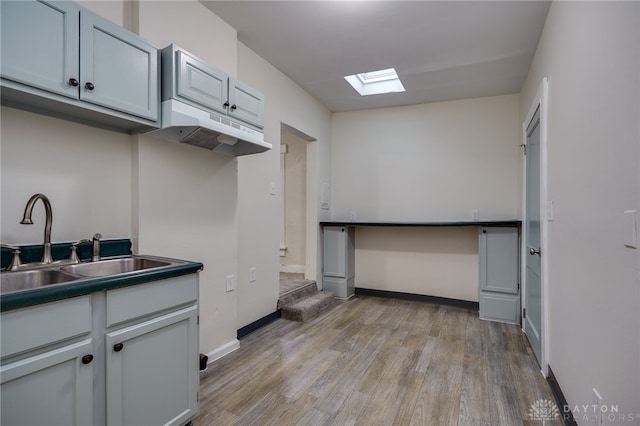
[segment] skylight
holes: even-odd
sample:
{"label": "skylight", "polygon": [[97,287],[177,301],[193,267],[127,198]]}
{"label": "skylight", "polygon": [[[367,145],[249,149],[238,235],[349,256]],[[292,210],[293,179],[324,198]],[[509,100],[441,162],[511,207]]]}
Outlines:
{"label": "skylight", "polygon": [[405,90],[394,68],[379,70],[345,76],[346,81],[362,96],[398,92],[404,92]]}

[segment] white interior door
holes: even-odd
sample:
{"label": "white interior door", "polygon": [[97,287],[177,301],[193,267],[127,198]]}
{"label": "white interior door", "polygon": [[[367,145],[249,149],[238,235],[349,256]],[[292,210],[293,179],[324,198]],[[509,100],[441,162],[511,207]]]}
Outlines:
{"label": "white interior door", "polygon": [[526,273],[524,325],[524,329],[538,362],[542,364],[542,285],[541,272],[541,203],[540,166],[541,162],[540,147],[540,108],[535,113],[526,131],[526,182],[525,207],[526,211],[525,226],[525,267]]}

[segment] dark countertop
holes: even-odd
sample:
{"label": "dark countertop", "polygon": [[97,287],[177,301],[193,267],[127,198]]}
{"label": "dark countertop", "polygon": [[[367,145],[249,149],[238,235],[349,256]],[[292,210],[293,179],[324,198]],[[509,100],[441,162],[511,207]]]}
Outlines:
{"label": "dark countertop", "polygon": [[328,221],[321,221],[320,226],[371,227],[454,227],[475,226],[498,227],[502,227],[521,226],[521,220],[514,219],[512,220],[490,220],[468,221],[439,221],[411,222],[405,222],[401,221],[397,222],[376,222],[354,221],[340,221],[336,220]]}
{"label": "dark countertop", "polygon": [[5,311],[64,299],[88,294],[96,292],[135,285],[158,280],[165,279],[198,272],[203,268],[203,264],[198,262],[189,262],[185,261],[178,265],[174,265],[146,271],[145,270],[132,274],[115,275],[107,277],[79,279],[79,280],[45,286],[33,289],[0,295],[0,310]]}
{"label": "dark countertop", "polygon": [[[130,286],[163,279],[171,278],[183,275],[196,273],[203,269],[203,264],[199,262],[184,261],[175,259],[168,259],[175,263],[165,267],[143,270],[133,273],[122,274],[96,278],[81,278],[71,281],[39,287],[32,289],[4,294],[0,295],[0,310],[5,311],[40,304],[112,289]],[[131,255],[129,240],[120,240],[112,243],[112,249],[102,250],[103,247],[109,247],[108,243],[101,246],[101,254],[104,255],[106,251],[109,257],[121,257]],[[64,243],[57,246],[57,251],[67,248]],[[22,253],[29,252],[26,248]],[[55,244],[53,252],[56,253]],[[10,250],[6,254],[10,255]],[[57,260],[55,254],[53,258]]]}

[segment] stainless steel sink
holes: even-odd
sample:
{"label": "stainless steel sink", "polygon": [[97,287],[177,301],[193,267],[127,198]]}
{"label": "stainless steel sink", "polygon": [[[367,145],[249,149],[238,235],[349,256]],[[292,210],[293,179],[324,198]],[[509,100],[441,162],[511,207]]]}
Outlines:
{"label": "stainless steel sink", "polygon": [[87,263],[83,263],[66,266],[61,268],[62,271],[86,277],[101,277],[126,273],[136,272],[149,269],[169,266],[171,263],[153,259],[136,257],[124,258],[105,260]]}
{"label": "stainless steel sink", "polygon": [[0,293],[4,294],[17,291],[21,291],[35,288],[77,280],[79,277],[57,270],[29,270],[23,271],[2,273],[0,279]]}

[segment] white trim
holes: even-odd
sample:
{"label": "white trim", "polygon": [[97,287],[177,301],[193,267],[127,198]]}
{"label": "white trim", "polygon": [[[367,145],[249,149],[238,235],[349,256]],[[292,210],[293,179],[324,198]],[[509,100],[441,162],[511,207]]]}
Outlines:
{"label": "white trim", "polygon": [[240,343],[238,339],[235,339],[213,350],[206,354],[208,358],[207,365],[208,365],[217,360],[235,351],[240,348]]}
{"label": "white trim", "polygon": [[[541,229],[541,301],[542,305],[541,320],[541,358],[540,362],[542,374],[547,378],[548,374],[549,346],[548,341],[549,332],[548,309],[548,226],[547,214],[548,194],[547,186],[548,152],[547,134],[548,124],[548,78],[544,76],[538,89],[528,112],[522,125],[523,145],[527,140],[527,128],[539,106],[540,109],[540,207]],[[523,220],[521,244],[521,306],[525,308],[526,280],[526,199],[526,188],[527,182],[526,157],[523,157],[523,183],[522,212]]]}
{"label": "white trim", "polygon": [[280,206],[281,210],[280,215],[280,257],[286,257],[286,156],[288,153],[288,149],[287,145],[281,143],[280,148]]}
{"label": "white trim", "polygon": [[281,265],[280,268],[280,272],[289,273],[305,273],[306,269],[304,265]]}

